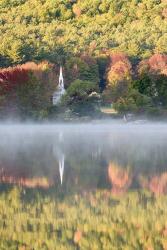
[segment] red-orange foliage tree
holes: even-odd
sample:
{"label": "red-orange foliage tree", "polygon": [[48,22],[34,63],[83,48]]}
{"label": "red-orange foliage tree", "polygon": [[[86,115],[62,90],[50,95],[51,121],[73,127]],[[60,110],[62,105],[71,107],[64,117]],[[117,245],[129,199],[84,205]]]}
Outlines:
{"label": "red-orange foliage tree", "polygon": [[140,93],[147,95],[153,98],[154,102],[158,104],[165,105],[167,104],[167,55],[163,54],[155,54],[148,59],[144,60],[139,63],[138,70],[138,79],[135,83],[135,85]]}
{"label": "red-orange foliage tree", "polygon": [[109,56],[109,64],[107,70],[106,77],[107,83],[107,87],[104,93],[104,98],[114,102],[116,101],[127,92],[128,86],[131,80],[132,76],[131,77],[132,71],[132,66],[128,58],[125,54],[121,53],[114,53],[110,55]]}
{"label": "red-orange foliage tree", "polygon": [[28,70],[24,69],[20,66],[19,66],[12,68],[12,67],[5,69],[0,70],[0,94],[3,94],[13,90],[18,86],[24,83],[27,83],[29,79]]}
{"label": "red-orange foliage tree", "polygon": [[132,67],[130,62],[128,58],[125,54],[121,53],[110,54],[110,62],[109,66],[107,70],[107,76],[108,84],[117,84],[118,82],[125,81],[129,80],[131,75],[131,69]]}
{"label": "red-orange foliage tree", "polygon": [[47,63],[49,62],[44,62],[37,64],[32,62],[28,62],[28,63],[21,65],[0,70],[0,106],[1,110],[5,110],[6,108],[11,111],[12,107],[12,112],[16,111],[23,114],[32,116],[33,115],[37,116],[41,112],[45,112],[51,101],[51,97],[54,90],[56,86],[57,78],[57,74],[55,70],[54,65]]}
{"label": "red-orange foliage tree", "polygon": [[139,74],[147,73],[154,74],[154,73],[163,74],[163,72],[166,72],[167,68],[167,55],[163,54],[154,54],[154,55],[149,58],[149,59],[141,61],[139,64],[138,69]]}

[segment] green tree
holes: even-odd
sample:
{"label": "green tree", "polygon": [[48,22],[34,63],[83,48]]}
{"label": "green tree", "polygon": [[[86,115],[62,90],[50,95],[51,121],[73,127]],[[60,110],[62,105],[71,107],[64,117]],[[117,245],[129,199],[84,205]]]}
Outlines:
{"label": "green tree", "polygon": [[167,105],[167,76],[162,74],[147,74],[149,73],[141,75],[139,79],[133,82],[133,87],[139,91],[140,93],[148,96],[152,98],[156,104]]}
{"label": "green tree", "polygon": [[132,89],[129,89],[127,96],[123,97],[120,97],[114,104],[114,108],[120,112],[123,113],[127,112],[142,113],[146,112],[153,106],[152,99],[149,97],[140,93],[136,90]]}
{"label": "green tree", "polygon": [[98,87],[96,83],[88,81],[78,80],[76,80],[70,84],[64,97],[63,96],[62,105],[69,107],[73,114],[80,115],[94,115],[98,108],[99,95],[98,94]]}
{"label": "green tree", "polygon": [[70,83],[76,79],[79,79],[85,81],[90,81],[95,82],[98,86],[99,84],[99,74],[97,61],[93,57],[86,55],[82,56],[82,55],[78,57],[71,57],[66,61],[65,66],[66,78],[68,83]]}

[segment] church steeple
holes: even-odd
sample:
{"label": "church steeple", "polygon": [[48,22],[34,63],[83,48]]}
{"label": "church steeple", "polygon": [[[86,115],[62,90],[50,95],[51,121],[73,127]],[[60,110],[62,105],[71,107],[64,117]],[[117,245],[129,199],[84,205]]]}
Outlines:
{"label": "church steeple", "polygon": [[62,66],[60,66],[59,80],[59,88],[64,88],[64,82],[63,73]]}
{"label": "church steeple", "polygon": [[60,66],[59,80],[57,89],[54,93],[52,99],[53,105],[56,105],[60,102],[62,95],[66,94],[65,93],[64,83],[63,72],[62,66]]}
{"label": "church steeple", "polygon": [[60,178],[61,186],[63,184],[63,180],[64,170],[64,159],[65,161],[64,156],[63,154],[59,160],[59,168]]}

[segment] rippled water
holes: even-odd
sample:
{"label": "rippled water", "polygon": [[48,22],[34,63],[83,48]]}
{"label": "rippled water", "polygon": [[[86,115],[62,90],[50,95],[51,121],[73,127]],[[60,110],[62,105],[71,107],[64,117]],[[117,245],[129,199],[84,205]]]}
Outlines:
{"label": "rippled water", "polygon": [[147,124],[143,125],[135,124],[116,124],[109,123],[105,124],[57,125],[0,125],[0,182],[22,185],[29,187],[40,187],[47,188],[50,186],[59,187],[63,190],[70,190],[74,192],[81,190],[103,189],[102,188],[110,189],[114,192],[123,192],[131,189],[142,188],[146,188],[155,193],[167,193],[167,125],[163,124]]}

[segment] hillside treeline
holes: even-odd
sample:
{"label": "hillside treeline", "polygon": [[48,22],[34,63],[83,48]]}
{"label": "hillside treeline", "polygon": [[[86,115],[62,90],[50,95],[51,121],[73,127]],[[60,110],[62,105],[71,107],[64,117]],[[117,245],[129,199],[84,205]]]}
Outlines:
{"label": "hillside treeline", "polygon": [[48,60],[53,63],[59,63],[72,56],[77,55],[85,51],[92,55],[98,55],[103,51],[108,50],[113,51],[122,51],[135,60],[139,58],[147,58],[156,53],[167,53],[167,4],[166,0],[131,0],[127,1],[121,0],[115,0],[111,1],[107,0],[55,0],[0,0],[0,29],[1,33],[0,54],[0,67],[10,66],[12,64],[19,64],[35,60]]}
{"label": "hillside treeline", "polygon": [[133,112],[139,114],[159,114],[166,115],[167,99],[167,55],[163,54],[155,54],[148,58],[140,61],[136,64],[126,54],[118,52],[112,53],[108,51],[99,56],[91,56],[85,53],[77,57],[71,57],[67,59],[63,65],[63,70],[65,81],[66,94],[63,97],[60,104],[56,107],[52,107],[52,97],[53,93],[56,89],[58,83],[59,69],[59,65],[44,61],[39,63],[29,62],[15,66],[1,69],[0,72],[0,111],[1,117],[10,116],[17,117],[46,118],[50,116],[66,115],[71,116],[96,116],[100,114],[100,107],[113,105],[116,110],[121,113]]}

